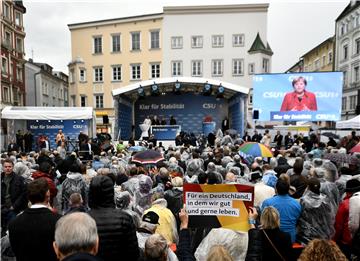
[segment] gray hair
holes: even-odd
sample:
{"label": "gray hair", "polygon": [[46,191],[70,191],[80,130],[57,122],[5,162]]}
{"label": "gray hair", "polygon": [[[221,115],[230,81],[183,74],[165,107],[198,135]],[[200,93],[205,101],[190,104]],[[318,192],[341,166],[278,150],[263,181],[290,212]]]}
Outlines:
{"label": "gray hair", "polygon": [[78,212],[66,215],[59,219],[56,224],[55,235],[55,242],[59,250],[62,254],[66,256],[73,253],[82,252],[90,252],[96,245],[98,240],[98,236],[96,223],[94,219],[85,213]]}
{"label": "gray hair", "polygon": [[159,234],[154,234],[149,237],[148,238],[145,243],[145,256],[150,259],[158,259],[162,257],[167,254],[168,246],[166,239],[161,235]]}

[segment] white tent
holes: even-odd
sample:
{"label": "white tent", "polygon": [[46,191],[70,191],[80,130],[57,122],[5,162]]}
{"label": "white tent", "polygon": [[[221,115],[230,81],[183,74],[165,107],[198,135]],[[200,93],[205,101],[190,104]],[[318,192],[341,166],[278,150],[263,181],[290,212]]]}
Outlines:
{"label": "white tent", "polygon": [[19,107],[9,106],[4,108],[1,112],[1,119],[18,120],[62,120],[85,119],[94,119],[94,112],[92,107]]}
{"label": "white tent", "polygon": [[360,115],[359,115],[355,117],[345,121],[340,121],[336,123],[336,128],[339,129],[360,129]]}

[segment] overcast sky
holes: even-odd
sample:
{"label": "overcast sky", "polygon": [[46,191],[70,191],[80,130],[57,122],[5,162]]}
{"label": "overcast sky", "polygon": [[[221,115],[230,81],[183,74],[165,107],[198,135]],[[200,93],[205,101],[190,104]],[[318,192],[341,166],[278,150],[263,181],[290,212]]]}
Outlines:
{"label": "overcast sky", "polygon": [[23,0],[24,4],[27,9],[24,19],[24,25],[26,33],[25,46],[27,59],[33,57],[35,62],[44,62],[49,64],[56,70],[61,70],[67,74],[67,65],[71,59],[70,33],[66,24],[137,15],[162,12],[162,7],[178,5],[227,4],[260,3],[270,2],[268,13],[268,41],[274,53],[272,60],[272,72],[283,72],[289,68],[298,61],[299,57],[335,33],[335,20],[350,1],[313,1],[309,0],[299,1],[269,1],[199,0],[119,0],[89,0],[85,1],[81,0],[74,1],[66,0],[59,1],[53,0],[34,1],[30,0]]}

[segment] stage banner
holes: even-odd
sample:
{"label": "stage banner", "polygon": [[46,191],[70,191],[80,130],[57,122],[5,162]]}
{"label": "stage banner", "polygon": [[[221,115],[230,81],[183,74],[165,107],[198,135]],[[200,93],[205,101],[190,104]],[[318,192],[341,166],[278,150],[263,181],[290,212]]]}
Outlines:
{"label": "stage banner", "polygon": [[84,120],[78,119],[80,120],[27,120],[27,130],[30,130],[34,137],[33,149],[37,149],[36,144],[40,135],[45,135],[49,138],[50,148],[55,150],[57,147],[55,143],[55,139],[58,132],[61,128],[66,138],[66,139],[73,140],[77,140],[79,135],[80,131],[88,135],[89,129],[89,120]]}
{"label": "stage banner", "polygon": [[156,140],[175,140],[176,136],[180,133],[181,129],[181,126],[177,125],[159,125],[157,126],[151,126],[151,133],[154,134]]}
{"label": "stage banner", "polygon": [[337,121],[341,119],[342,88],[343,82],[343,72],[317,72],[307,73],[303,73],[269,74],[258,74],[253,77],[253,110],[259,111],[259,121]]}
{"label": "stage banner", "polygon": [[209,227],[216,228],[220,227],[247,232],[250,227],[248,223],[248,208],[253,206],[254,194],[254,187],[245,185],[233,184],[202,185],[196,184],[184,184],[184,201],[186,205],[186,209],[189,216],[189,227]]}

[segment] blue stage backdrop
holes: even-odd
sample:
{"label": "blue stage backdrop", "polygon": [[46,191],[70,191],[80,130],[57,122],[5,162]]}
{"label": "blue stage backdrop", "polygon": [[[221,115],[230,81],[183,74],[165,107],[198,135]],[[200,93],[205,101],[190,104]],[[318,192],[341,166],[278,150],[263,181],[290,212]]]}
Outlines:
{"label": "blue stage backdrop", "polygon": [[168,94],[164,96],[149,96],[144,99],[140,99],[136,101],[134,110],[135,114],[135,122],[136,138],[140,137],[141,131],[140,133],[139,124],[142,124],[147,115],[152,116],[156,114],[160,121],[164,116],[167,124],[169,124],[170,116],[173,115],[177,121],[177,125],[181,125],[181,131],[192,132],[196,134],[202,133],[202,124],[205,117],[206,116],[210,115],[216,124],[216,128],[220,128],[222,120],[228,115],[228,104],[226,99],[218,99],[214,96],[204,96],[200,94],[197,95],[193,93],[187,93],[179,95],[173,94]]}
{"label": "blue stage backdrop", "polygon": [[48,136],[51,149],[56,149],[55,139],[59,129],[63,129],[62,130],[66,138],[75,139],[77,140],[79,135],[80,131],[88,135],[88,128],[90,123],[89,120],[27,120],[27,129],[30,130],[34,137],[33,149],[37,149],[37,141],[40,135],[44,135]]}
{"label": "blue stage backdrop", "polygon": [[[119,97],[118,110],[118,125],[120,129],[120,139],[124,140],[128,140],[131,137],[132,133],[131,126],[132,128],[132,117],[133,107],[131,101],[123,97]],[[115,138],[117,138],[118,134],[119,133],[115,133]]]}
{"label": "blue stage backdrop", "polygon": [[[275,74],[257,74],[253,79],[253,109],[259,111],[259,121],[338,121],[341,117],[341,112],[343,72],[316,72],[314,73],[297,73]],[[294,91],[293,80],[302,77],[306,80],[305,89],[305,95],[299,98]]]}

